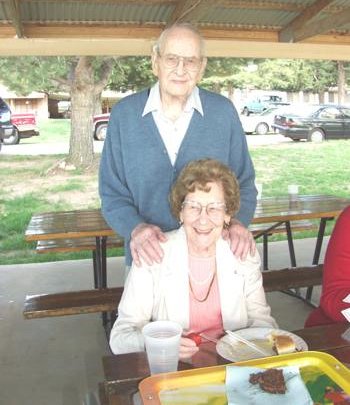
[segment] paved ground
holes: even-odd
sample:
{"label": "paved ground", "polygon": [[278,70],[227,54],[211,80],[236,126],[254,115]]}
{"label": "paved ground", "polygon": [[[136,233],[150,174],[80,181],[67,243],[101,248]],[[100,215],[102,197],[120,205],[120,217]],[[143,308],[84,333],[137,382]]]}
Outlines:
{"label": "paved ground", "polygon": [[[67,154],[69,150],[69,144],[61,142],[53,143],[35,143],[28,139],[17,145],[3,145],[0,154],[7,155],[30,155],[53,154]],[[269,135],[247,135],[248,146],[261,145],[271,145],[283,143],[289,143],[293,141],[278,134],[273,134]],[[94,149],[95,153],[102,152],[103,142],[99,141],[94,141]]]}
{"label": "paved ground", "polygon": [[[69,150],[69,142],[36,143],[30,141],[32,140],[27,139],[17,145],[2,145],[2,150],[1,148],[0,154],[7,155],[40,155],[63,154],[68,154]],[[103,146],[103,142],[99,141],[94,141],[94,152],[99,154],[102,150]]]}

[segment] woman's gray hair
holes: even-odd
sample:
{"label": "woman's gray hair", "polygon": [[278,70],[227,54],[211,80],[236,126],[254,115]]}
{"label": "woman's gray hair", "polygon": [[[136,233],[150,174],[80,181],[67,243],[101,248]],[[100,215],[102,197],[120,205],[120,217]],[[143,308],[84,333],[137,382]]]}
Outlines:
{"label": "woman's gray hair", "polygon": [[176,28],[179,28],[186,29],[198,36],[200,43],[200,56],[203,57],[205,56],[205,42],[203,37],[197,28],[191,24],[186,22],[181,22],[183,23],[176,23],[164,29],[153,46],[152,49],[153,52],[159,54],[170,31]]}

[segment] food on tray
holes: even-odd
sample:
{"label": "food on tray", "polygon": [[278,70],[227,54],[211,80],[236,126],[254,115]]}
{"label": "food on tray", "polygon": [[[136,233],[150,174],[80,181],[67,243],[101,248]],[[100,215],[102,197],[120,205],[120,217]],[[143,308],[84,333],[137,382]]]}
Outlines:
{"label": "food on tray", "polygon": [[278,354],[282,354],[291,353],[296,351],[296,346],[294,341],[293,338],[287,335],[280,335],[272,333],[271,332],[270,338],[270,342],[271,340],[273,350]]}
{"label": "food on tray", "polygon": [[250,374],[249,382],[252,384],[259,384],[260,388],[264,391],[273,394],[284,394],[286,391],[286,386],[284,377],[283,370],[271,368],[262,372]]}

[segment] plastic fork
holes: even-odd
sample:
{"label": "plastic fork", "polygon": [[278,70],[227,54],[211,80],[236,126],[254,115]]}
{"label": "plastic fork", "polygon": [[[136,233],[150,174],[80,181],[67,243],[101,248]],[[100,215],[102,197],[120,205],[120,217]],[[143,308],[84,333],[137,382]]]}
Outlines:
{"label": "plastic fork", "polygon": [[226,330],[227,335],[231,338],[244,344],[251,348],[253,350],[266,357],[267,356],[271,356],[271,353],[269,353],[266,351],[262,349],[252,342],[240,336],[240,335],[229,330]]}
{"label": "plastic fork", "polygon": [[219,342],[217,341],[219,340],[215,338],[208,335],[204,333],[201,333],[198,335],[208,341],[215,343]]}

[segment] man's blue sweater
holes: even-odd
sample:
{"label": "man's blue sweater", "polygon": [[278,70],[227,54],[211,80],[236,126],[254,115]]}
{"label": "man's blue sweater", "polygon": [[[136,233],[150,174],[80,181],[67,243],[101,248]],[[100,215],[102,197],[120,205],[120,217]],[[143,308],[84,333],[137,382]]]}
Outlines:
{"label": "man's blue sweater", "polygon": [[250,222],[254,214],[256,203],[255,175],[253,165],[249,155],[245,136],[237,113],[231,101],[220,95],[200,89],[199,93],[203,109],[203,116],[195,110],[173,166],[170,161],[166,148],[159,133],[151,113],[141,117],[149,94],[147,90],[126,97],[113,106],[101,159],[99,185],[103,214],[107,222],[116,232],[124,237],[126,242],[126,265],[132,264],[129,246],[131,232],[138,224],[143,222],[157,225],[164,231],[172,230],[180,226],[171,213],[168,198],[171,187],[181,170],[189,161],[204,158],[214,158],[230,166],[237,177],[240,185],[241,199],[241,207],[236,217],[247,226]]}

